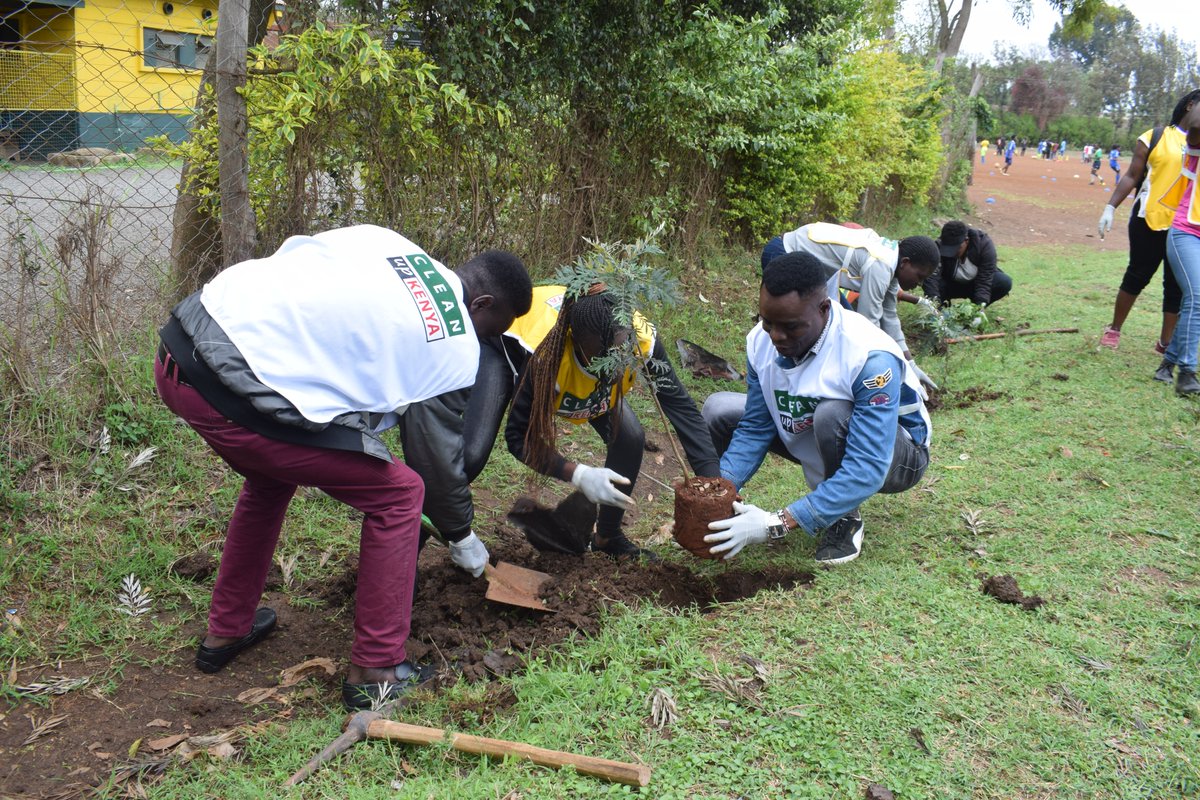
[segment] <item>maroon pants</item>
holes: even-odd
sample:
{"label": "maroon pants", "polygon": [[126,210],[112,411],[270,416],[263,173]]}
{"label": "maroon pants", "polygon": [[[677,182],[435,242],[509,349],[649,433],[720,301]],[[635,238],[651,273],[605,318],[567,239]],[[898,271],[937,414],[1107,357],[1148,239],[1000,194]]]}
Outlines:
{"label": "maroon pants", "polygon": [[351,649],[350,662],[363,667],[387,667],[403,661],[409,633],[424,486],[418,475],[402,463],[384,461],[365,454],[303,446],[270,439],[226,419],[197,392],[158,359],[155,366],[155,381],[164,403],[198,433],[245,481],[230,522],[211,603],[207,632],[216,637],[241,637],[248,633],[263,590],[285,514],[297,485],[314,486],[365,514],[360,534],[354,643]]}

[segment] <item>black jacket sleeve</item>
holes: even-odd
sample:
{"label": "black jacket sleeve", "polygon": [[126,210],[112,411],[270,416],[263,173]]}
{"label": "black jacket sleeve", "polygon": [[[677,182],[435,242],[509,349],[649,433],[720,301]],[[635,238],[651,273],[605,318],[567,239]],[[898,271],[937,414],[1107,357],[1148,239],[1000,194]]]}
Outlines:
{"label": "black jacket sleeve", "polygon": [[[505,432],[505,439],[509,452],[522,463],[527,463],[525,451],[525,439],[529,424],[532,405],[532,381],[526,380],[527,370],[523,370],[517,381],[518,387],[509,411]],[[548,469],[541,471],[546,475],[562,479],[566,459],[556,452]]]}
{"label": "black jacket sleeve", "polygon": [[966,257],[979,269],[972,283],[972,301],[977,304],[986,304],[991,302],[992,286],[997,265],[997,253],[994,244],[988,235],[982,231],[969,227],[968,232],[969,243]]}
{"label": "black jacket sleeve", "polygon": [[671,364],[660,340],[656,340],[645,372],[668,419],[680,440],[689,463],[697,475],[707,477],[720,477],[719,460],[710,436],[709,429],[690,394],[680,381]]}
{"label": "black jacket sleeve", "polygon": [[465,473],[463,454],[463,414],[472,390],[468,388],[443,394],[409,406],[401,416],[398,425],[406,464],[423,479],[426,489],[423,510],[438,530],[450,541],[459,541],[471,532],[473,521],[473,506],[470,486]]}

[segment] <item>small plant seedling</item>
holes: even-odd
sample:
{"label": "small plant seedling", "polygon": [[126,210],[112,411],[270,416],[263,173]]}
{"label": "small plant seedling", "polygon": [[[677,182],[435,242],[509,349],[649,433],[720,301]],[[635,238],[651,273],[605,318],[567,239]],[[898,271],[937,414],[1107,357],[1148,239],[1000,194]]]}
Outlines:
{"label": "small plant seedling", "polygon": [[[602,283],[615,300],[613,312],[615,321],[623,328],[633,329],[635,314],[658,307],[676,305],[680,299],[677,281],[664,270],[649,266],[648,257],[662,255],[662,251],[654,241],[664,228],[660,225],[648,235],[630,244],[618,242],[610,243],[588,240],[591,250],[556,272],[555,281],[565,286],[567,296],[576,297],[585,294],[594,286]],[[665,375],[668,366],[642,354],[636,337],[628,337],[623,344],[614,345],[607,353],[591,360],[590,368],[598,374],[619,376],[631,371],[643,381],[654,381]],[[666,434],[686,479],[688,475],[688,465],[671,430],[666,416],[651,386],[651,395]]]}

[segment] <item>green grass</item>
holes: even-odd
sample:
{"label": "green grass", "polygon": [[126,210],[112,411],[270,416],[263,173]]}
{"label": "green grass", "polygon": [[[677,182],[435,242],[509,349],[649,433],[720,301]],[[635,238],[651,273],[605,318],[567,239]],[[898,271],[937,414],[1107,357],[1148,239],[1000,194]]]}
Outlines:
{"label": "green grass", "polygon": [[[658,798],[861,798],[866,782],[881,782],[902,798],[1161,798],[1200,796],[1200,591],[1197,586],[1199,407],[1149,379],[1158,359],[1150,350],[1160,322],[1153,287],[1133,310],[1119,352],[1096,352],[1097,336],[1109,316],[1124,258],[1075,248],[1003,248],[1004,268],[1014,277],[1014,295],[993,307],[1004,328],[1079,326],[1082,331],[951,346],[944,356],[923,355],[920,361],[950,399],[971,386],[1000,395],[967,408],[945,408],[934,415],[933,460],[924,483],[906,494],[871,499],[863,508],[867,534],[863,558],[819,576],[806,591],[768,592],[707,615],[613,608],[597,638],[566,643],[510,681],[519,702],[489,720],[460,716],[466,732],[652,765],[655,775],[642,796]],[[64,476],[59,485],[27,475],[34,457],[22,450],[0,481],[7,509],[0,581],[36,636],[0,635],[0,662],[32,663],[102,650],[118,661],[132,642],[169,651],[185,638],[180,629],[136,625],[114,613],[112,599],[121,576],[134,570],[185,623],[207,604],[202,592],[166,577],[172,558],[220,535],[238,483],[155,403],[141,362],[127,401],[80,408],[72,419],[82,430],[50,430],[50,461]],[[608,797],[639,792],[578,775],[459,754],[445,747],[412,748],[365,742],[293,794],[303,797]],[[261,798],[337,734],[342,716],[333,705],[256,734],[236,761],[178,767],[151,790],[155,798]],[[686,305],[655,320],[668,343],[685,336],[741,364],[741,346],[754,310],[757,264],[753,256],[725,254],[683,271]],[[354,523],[339,505],[320,497],[302,497],[289,517],[279,552],[298,555],[301,578],[320,576],[319,553],[353,533]],[[128,443],[114,447],[112,467],[147,443],[163,448],[139,490],[123,494],[97,480],[76,440],[105,419],[122,426]],[[803,491],[799,468],[771,458],[745,491],[760,506],[775,508]],[[770,676],[757,700],[737,702],[701,682],[706,673],[750,678],[741,653],[764,661]],[[980,575],[1010,574],[1049,603],[1034,613],[1000,604],[980,593]],[[746,568],[776,563],[812,570],[813,541],[795,534],[777,548],[755,548],[738,561]],[[462,685],[405,712],[406,721],[442,726],[455,702],[482,696],[482,687]],[[500,497],[523,490],[525,474],[499,447],[482,480]],[[678,703],[679,721],[665,734],[649,725],[649,694],[667,688]],[[671,513],[660,497],[634,534],[647,535]],[[686,379],[698,399],[727,384]],[[983,521],[971,532],[964,511]],[[10,407],[15,424],[33,425]]]}

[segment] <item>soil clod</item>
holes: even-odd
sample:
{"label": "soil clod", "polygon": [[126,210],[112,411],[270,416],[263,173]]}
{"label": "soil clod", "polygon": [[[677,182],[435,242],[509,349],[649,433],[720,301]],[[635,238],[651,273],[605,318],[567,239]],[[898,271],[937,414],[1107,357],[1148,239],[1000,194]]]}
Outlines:
{"label": "soil clod", "polygon": [[980,403],[999,399],[1005,397],[1003,392],[990,391],[978,386],[972,386],[957,392],[943,393],[941,406],[949,408],[968,408]]}
{"label": "soil clod", "polygon": [[1025,595],[1018,586],[1016,579],[1009,575],[989,576],[982,582],[981,591],[1003,603],[1019,605],[1025,610],[1031,611],[1047,602],[1038,595]]}
{"label": "soil clod", "polygon": [[171,565],[170,570],[176,576],[199,583],[205,582],[216,570],[218,565],[218,559],[210,553],[202,550],[191,553],[178,560]]}
{"label": "soil clod", "polygon": [[553,510],[543,507],[530,497],[519,498],[507,515],[508,522],[524,533],[528,542],[538,551],[581,555],[586,552],[590,546],[598,511],[597,506],[580,492],[574,492],[562,501]]}

